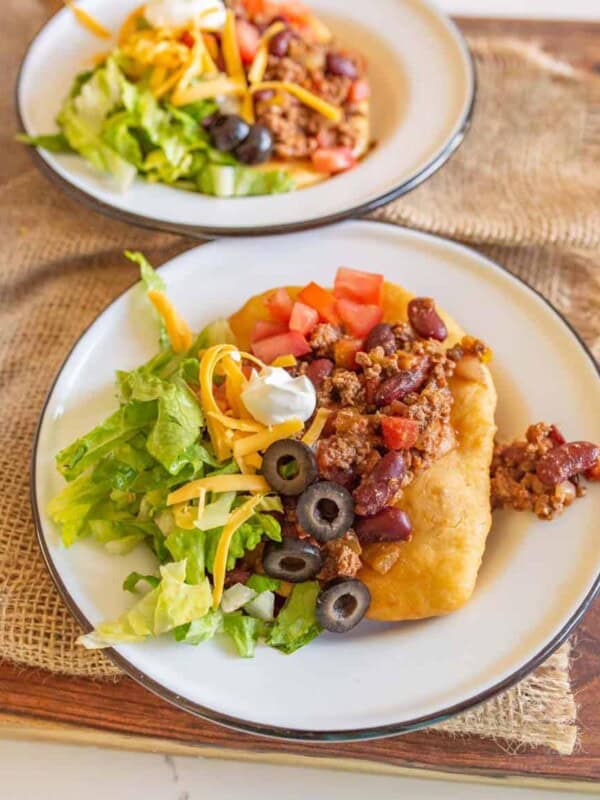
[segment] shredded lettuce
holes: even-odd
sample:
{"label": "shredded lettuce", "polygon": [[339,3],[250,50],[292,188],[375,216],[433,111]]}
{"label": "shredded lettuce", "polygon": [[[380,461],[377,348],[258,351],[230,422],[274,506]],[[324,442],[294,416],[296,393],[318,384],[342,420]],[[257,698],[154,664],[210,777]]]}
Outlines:
{"label": "shredded lettuce", "polygon": [[253,574],[246,582],[247,586],[255,591],[259,594],[266,591],[277,591],[280,586],[280,580],[263,575]]}
{"label": "shredded lettuce", "polygon": [[185,583],[186,561],[170,563],[160,567],[161,579],[158,585],[139,600],[133,607],[114,622],[100,623],[92,633],[79,637],[78,642],[89,649],[98,649],[121,643],[142,641],[150,636],[157,636],[203,617],[210,609],[212,595],[209,582],[205,578],[200,584],[192,585]]}
{"label": "shredded lettuce", "polygon": [[212,638],[218,633],[223,632],[223,615],[220,609],[210,611],[203,617],[181,626],[177,627],[174,631],[174,639],[179,642],[184,642],[191,645],[197,645]]}
{"label": "shredded lettuce", "polygon": [[267,638],[267,643],[287,654],[291,654],[311,641],[321,633],[321,628],[316,619],[316,603],[320,588],[318,581],[299,583],[294,586],[284,606],[277,617],[273,626]]}
{"label": "shredded lettuce", "polygon": [[116,187],[125,192],[138,173],[150,182],[160,182],[186,189],[220,197],[234,197],[287,192],[295,188],[294,181],[284,169],[262,170],[240,165],[232,155],[221,152],[212,147],[201,121],[219,110],[215,100],[204,100],[178,108],[155,98],[144,79],[134,83],[128,80],[122,68],[125,60],[119,50],[115,50],[100,67],[77,76],[58,116],[59,134],[33,137],[19,137],[25,143],[57,152],[77,152],[97,169],[112,176]]}
{"label": "shredded lettuce", "polygon": [[231,639],[239,656],[246,658],[252,658],[255,653],[255,647],[260,635],[264,632],[264,623],[253,617],[243,615],[241,611],[224,615],[223,625],[224,631]]}
{"label": "shredded lettuce", "polygon": [[144,575],[134,571],[127,576],[123,583],[123,590],[133,593],[137,593],[139,591],[138,587],[140,583],[144,583],[154,590],[160,583],[160,578],[152,575]]}

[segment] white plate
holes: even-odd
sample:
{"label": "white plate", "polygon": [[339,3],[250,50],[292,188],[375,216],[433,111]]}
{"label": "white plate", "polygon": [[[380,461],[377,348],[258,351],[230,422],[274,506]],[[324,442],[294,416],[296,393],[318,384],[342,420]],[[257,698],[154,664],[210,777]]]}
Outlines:
{"label": "white plate", "polygon": [[[261,645],[254,660],[241,661],[216,641],[195,648],[176,644],[170,639],[118,647],[113,657],[130,675],[171,702],[206,717],[250,731],[297,738],[363,738],[400,732],[436,721],[476,703],[518,680],[566,637],[598,589],[600,558],[597,533],[600,510],[600,487],[595,486],[559,519],[547,524],[526,513],[497,513],[474,596],[464,608],[446,617],[403,624],[364,623],[343,638],[328,633],[289,658]],[[554,421],[568,437],[600,441],[600,382],[592,358],[558,314],[516,278],[471,250],[440,239],[376,222],[348,222],[322,230],[272,238],[223,240],[185,253],[160,270],[172,300],[195,329],[233,311],[252,294],[283,283],[301,283],[313,279],[329,285],[339,264],[380,272],[418,294],[431,295],[470,332],[483,338],[495,350],[493,369],[500,400],[498,422],[502,437],[521,434],[530,421]],[[152,556],[143,547],[120,559],[86,541],[66,551],[44,510],[63,484],[54,467],[54,454],[115,409],[113,370],[134,368],[156,351],[156,329],[140,289],[134,287],[109,306],[78,341],[54,384],[41,419],[34,459],[33,497],[41,545],[53,576],[71,610],[86,627],[122,613],[131,602],[120,584],[134,568],[143,573],[154,566]]]}
{"label": "white plate", "polygon": [[[136,224],[194,235],[249,234],[286,231],[319,225],[372,209],[415,187],[442,165],[461,142],[470,118],[474,94],[474,70],[465,42],[452,23],[422,0],[378,0],[375,4],[357,0],[314,0],[314,11],[329,23],[341,42],[351,43],[367,57],[372,85],[372,131],[378,147],[355,169],[309,189],[271,197],[216,199],[138,180],[125,195],[114,192],[105,178],[92,170],[80,157],[41,152],[35,161],[67,191],[105,213]],[[70,10],[64,8],[38,33],[25,58],[18,84],[18,108],[23,126],[30,135],[55,131],[55,117],[75,75],[90,64],[90,57],[106,46],[76,23]],[[79,3],[112,30],[117,30],[129,11],[140,4],[140,0],[83,0]]]}

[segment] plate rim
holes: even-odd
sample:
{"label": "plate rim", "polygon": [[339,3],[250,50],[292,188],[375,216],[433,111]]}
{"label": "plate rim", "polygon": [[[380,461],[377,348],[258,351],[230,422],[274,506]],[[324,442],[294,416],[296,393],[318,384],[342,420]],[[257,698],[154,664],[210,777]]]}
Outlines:
{"label": "plate rim", "polygon": [[[27,147],[29,156],[39,172],[47,178],[70,198],[103,215],[120,222],[151,230],[188,236],[197,239],[210,239],[220,237],[252,237],[283,234],[312,229],[368,214],[417,188],[446,164],[462,144],[471,126],[478,92],[478,78],[473,55],[464,35],[452,18],[428,0],[417,0],[421,5],[447,25],[465,56],[471,89],[470,96],[453,134],[421,169],[396,187],[369,201],[335,213],[308,220],[282,224],[256,226],[252,228],[240,228],[233,226],[222,226],[194,225],[170,222],[120,209],[95,197],[92,193],[76,186],[57,172],[40,153],[37,147]],[[21,86],[26,62],[39,37],[56,17],[69,9],[61,7],[45,21],[29,42],[20,63],[15,85],[13,98],[19,132],[27,134],[21,107]]]}
{"label": "plate rim", "polygon": [[[282,740],[302,742],[341,742],[364,741],[401,735],[437,724],[477,706],[517,684],[550,656],[570,635],[600,593],[600,568],[590,589],[574,612],[550,641],[520,667],[502,680],[466,699],[441,710],[406,721],[366,727],[314,731],[254,722],[219,712],[204,705],[185,698],[149,676],[113,648],[107,648],[102,652],[129,677],[157,696],[182,710],[208,721],[241,732]],[[42,425],[55,388],[76,347],[101,317],[133,287],[135,283],[122,291],[102,309],[77,338],[61,363],[49,388],[40,411],[34,435],[30,464],[30,501],[36,537],[46,567],[63,601],[72,615],[87,633],[94,627],[81,610],[63,580],[54,562],[44,533],[37,497],[36,464]],[[424,232],[382,220],[350,220],[346,224],[381,226],[450,247],[455,250],[481,259],[495,271],[507,274],[528,291],[542,300],[556,319],[575,339],[591,363],[600,381],[600,366],[582,337],[570,322],[541,292],[500,263],[457,241],[432,233]],[[168,260],[161,267],[169,264],[183,253]]]}

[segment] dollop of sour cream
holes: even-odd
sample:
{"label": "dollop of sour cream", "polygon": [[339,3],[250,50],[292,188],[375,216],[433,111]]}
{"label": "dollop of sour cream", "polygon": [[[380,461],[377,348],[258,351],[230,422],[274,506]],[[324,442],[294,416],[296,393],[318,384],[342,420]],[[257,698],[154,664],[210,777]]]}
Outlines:
{"label": "dollop of sour cream", "polygon": [[201,21],[202,27],[213,29],[221,29],[225,23],[226,11],[222,0],[151,0],[145,5],[144,17],[154,28],[165,27],[182,27],[191,22],[202,14]]}
{"label": "dollop of sour cream", "polygon": [[313,384],[306,376],[292,377],[285,369],[276,367],[264,367],[259,373],[253,371],[247,386],[241,395],[242,400],[249,413],[258,421],[265,425],[275,425],[291,419],[299,419],[304,422],[310,418],[314,412],[316,405],[316,394]]}

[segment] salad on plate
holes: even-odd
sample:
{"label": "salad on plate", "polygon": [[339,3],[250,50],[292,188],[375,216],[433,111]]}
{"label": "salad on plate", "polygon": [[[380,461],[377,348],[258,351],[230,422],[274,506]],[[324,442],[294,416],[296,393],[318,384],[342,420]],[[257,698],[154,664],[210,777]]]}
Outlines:
{"label": "salad on plate", "polygon": [[[94,57],[95,63],[76,76],[57,116],[59,133],[39,136],[20,135],[20,141],[52,151],[78,154],[94,168],[109,175],[118,189],[126,191],[136,176],[185,190],[220,197],[278,194],[309,186],[354,167],[370,147],[369,105],[370,89],[364,58],[335,39],[326,25],[298,0],[151,0],[131,13],[123,23],[115,48]],[[84,10],[69,3],[81,22],[100,36],[111,38],[110,32]]]}
{"label": "salad on plate", "polygon": [[104,422],[57,454],[57,468],[68,483],[50,504],[49,513],[67,547],[87,537],[117,556],[147,546],[156,557],[156,572],[124,575],[123,588],[137,598],[122,618],[101,624],[79,640],[88,648],[105,647],[166,634],[193,646],[218,635],[230,638],[239,656],[252,657],[258,641],[291,654],[327,630],[338,635],[351,630],[365,617],[392,622],[450,613],[467,603],[473,592],[495,509],[531,510],[541,519],[552,519],[586,493],[583,479],[600,480],[600,448],[589,441],[567,442],[556,426],[539,423],[528,428],[524,439],[505,444],[495,442],[496,389],[488,365],[493,353],[483,342],[467,334],[428,297],[415,297],[379,274],[341,267],[330,290],[312,282],[303,287],[281,287],[253,297],[228,320],[218,320],[195,336],[169,300],[163,280],[140,253],[126,254],[139,265],[148,301],[160,323],[160,350],[151,360],[134,370],[116,372],[120,406]]}

